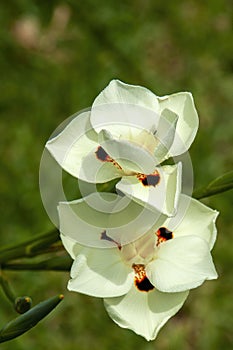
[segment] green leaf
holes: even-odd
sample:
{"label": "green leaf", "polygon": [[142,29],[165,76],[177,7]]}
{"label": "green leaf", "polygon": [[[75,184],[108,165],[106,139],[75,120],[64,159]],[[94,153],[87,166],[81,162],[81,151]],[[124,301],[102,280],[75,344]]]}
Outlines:
{"label": "green leaf", "polygon": [[60,303],[64,296],[62,295],[58,295],[51,298],[40,303],[25,313],[14,319],[5,325],[0,331],[0,343],[10,340],[19,336],[31,329],[33,327],[41,320],[45,317]]}
{"label": "green leaf", "polygon": [[207,197],[224,192],[233,189],[233,171],[231,171],[219,177],[212,181],[205,187],[198,189],[193,192],[193,197],[197,199],[199,199]]}

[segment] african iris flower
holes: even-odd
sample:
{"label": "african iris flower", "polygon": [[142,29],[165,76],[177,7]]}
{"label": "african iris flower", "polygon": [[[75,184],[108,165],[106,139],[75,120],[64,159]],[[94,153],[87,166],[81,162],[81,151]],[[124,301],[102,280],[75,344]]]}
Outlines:
{"label": "african iris flower", "polygon": [[158,97],[149,90],[140,86],[129,85],[117,80],[112,80],[108,86],[96,97],[90,111],[86,111],[74,116],[64,130],[47,142],[46,147],[61,166],[65,170],[79,179],[91,183],[103,183],[117,178],[121,179],[116,186],[117,190],[141,204],[171,217],[175,213],[181,189],[181,164],[162,166],[161,163],[168,158],[182,154],[188,150],[196,134],[198,126],[198,118],[191,93],[181,92],[168,96]]}
{"label": "african iris flower", "polygon": [[[158,220],[141,236],[136,240],[127,244],[122,244],[122,237],[119,232],[125,229],[124,225],[118,228],[119,236],[113,236],[111,229],[102,227],[102,221],[98,216],[97,212],[92,212],[96,214],[95,222],[99,222],[99,226],[92,226],[89,214],[81,210],[84,199],[68,203],[59,203],[60,230],[63,243],[68,252],[74,260],[71,272],[71,279],[68,284],[68,289],[74,291],[97,297],[104,298],[104,304],[109,315],[119,326],[130,329],[149,340],[153,340],[162,326],[181,308],[187,297],[189,290],[200,286],[204,281],[218,278],[210,253],[216,238],[216,232],[215,221],[218,213],[194,199],[181,195],[176,215],[171,218],[162,217]],[[91,238],[106,242],[106,249],[86,247],[79,244],[79,233],[80,227],[71,216],[73,211],[82,221],[81,233],[89,232]],[[133,220],[128,229],[138,231],[137,222]],[[130,218],[132,208],[128,206],[125,211]],[[147,209],[144,208],[143,215],[147,215]],[[70,205],[71,211],[67,210]]]}

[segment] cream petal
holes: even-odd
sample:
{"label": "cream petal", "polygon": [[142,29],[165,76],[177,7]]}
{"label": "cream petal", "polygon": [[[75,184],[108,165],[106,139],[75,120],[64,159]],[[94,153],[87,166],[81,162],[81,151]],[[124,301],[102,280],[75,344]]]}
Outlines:
{"label": "cream petal", "polygon": [[112,193],[94,193],[84,198],[70,202],[60,202],[58,208],[60,224],[60,232],[64,235],[78,243],[84,245],[91,247],[95,247],[108,248],[126,244],[136,240],[147,232],[153,227],[156,231],[164,222],[166,218],[158,212],[151,213],[151,211],[146,209],[142,206],[131,200],[126,196],[122,197]]}
{"label": "cream petal", "polygon": [[155,159],[151,153],[143,147],[138,145],[134,142],[130,142],[126,140],[115,140],[109,132],[103,129],[99,134],[99,141],[101,145],[109,155],[112,158],[123,168],[124,173],[128,175],[137,172],[149,173],[153,171],[156,163]]}
{"label": "cream petal", "polygon": [[160,117],[158,127],[156,131],[155,136],[157,139],[157,144],[153,152],[157,162],[156,164],[162,163],[164,160],[170,157],[170,149],[174,141],[174,139],[176,131],[176,126],[178,119],[178,118],[177,114],[173,112],[168,109],[164,109]]}
{"label": "cream petal", "polygon": [[121,181],[116,184],[116,189],[120,191],[133,200],[144,206],[149,209],[159,211],[164,214],[170,216],[175,215],[177,205],[181,189],[181,162],[176,165],[170,166],[157,167],[155,172],[158,176],[159,182],[155,185],[144,185],[142,180],[136,176],[132,176],[122,177]]}
{"label": "cream petal", "polygon": [[159,115],[155,112],[139,105],[135,105],[127,103],[109,103],[102,105],[93,105],[91,111],[91,124],[95,130],[98,134],[101,130],[106,130],[112,134],[115,139],[119,139],[121,138],[130,141],[134,140],[136,143],[140,132],[145,130],[153,134],[157,129],[158,124],[159,120]]}
{"label": "cream petal", "polygon": [[63,131],[53,138],[46,143],[46,147],[62,168],[75,177],[79,177],[82,164],[83,158],[91,152],[93,152],[97,149],[98,145],[98,136],[95,132],[90,125],[90,112],[83,112],[77,116],[67,125]]}
{"label": "cream petal", "polygon": [[127,293],[131,287],[133,279],[133,273],[131,268],[122,263],[118,248],[108,249],[96,249],[83,247],[83,248],[73,263],[71,270],[71,279],[68,284],[68,288],[69,290],[97,297],[114,297],[123,295]]}
{"label": "cream petal", "polygon": [[104,161],[100,159],[98,159],[96,152],[97,152],[100,146],[98,146],[95,150],[88,154],[82,161],[81,166],[77,175],[78,178],[84,181],[91,183],[104,183],[120,177],[124,174],[123,170],[121,169],[116,165],[114,165],[112,161]]}
{"label": "cream petal", "polygon": [[157,255],[154,261],[153,261],[147,265],[146,270],[147,275],[152,284],[159,290],[165,292],[179,292],[195,288],[202,284],[205,280],[216,279],[217,275],[209,249],[209,247],[206,241],[196,236],[183,236],[185,237],[174,238],[160,244],[157,250]]}
{"label": "cream petal", "polygon": [[93,105],[99,105],[113,103],[121,103],[126,104],[139,105],[143,107],[149,108],[153,110],[158,111],[159,106],[157,96],[151,92],[151,91],[144,87],[136,85],[126,84],[119,80],[112,80],[109,84],[96,98]]}
{"label": "cream petal", "polygon": [[206,240],[209,245],[211,251],[216,239],[217,231],[215,223],[219,213],[215,210],[208,207],[199,201],[196,200],[185,195],[181,194],[179,201],[178,209],[176,216],[167,220],[164,225],[171,231],[172,231],[175,238],[189,235],[192,236],[198,236]]}
{"label": "cream petal", "polygon": [[188,296],[188,292],[176,293],[162,293],[155,289],[148,292],[143,292],[139,291],[133,286],[127,294],[123,296],[115,298],[108,298],[104,300],[105,307],[109,315],[113,320],[116,323],[121,327],[130,329],[136,333],[142,336],[149,341],[155,339],[159,331],[162,327],[173,315],[177,313],[182,306]]}
{"label": "cream petal", "polygon": [[[134,126],[152,131],[152,130],[158,121],[158,115],[156,115],[159,109],[158,98],[151,91],[141,86],[125,84],[119,80],[112,80],[109,84],[96,98],[92,106],[91,123],[95,130],[98,132],[102,129],[107,129],[107,124],[110,128],[109,131],[112,132],[111,125],[116,124],[119,128],[122,126],[127,125],[127,127]],[[123,126],[123,129],[115,129],[116,133],[119,135],[124,133],[126,129]]]}
{"label": "cream petal", "polygon": [[166,108],[172,111],[178,115],[178,119],[176,129],[176,134],[172,145],[170,151],[170,156],[176,156],[181,154],[187,151],[192,143],[196,135],[199,123],[198,116],[194,103],[193,98],[191,93],[187,92],[182,92],[158,98],[160,106],[160,113]]}
{"label": "cream petal", "polygon": [[62,243],[64,247],[71,257],[74,260],[78,254],[80,249],[83,247],[77,243],[74,239],[68,237],[63,234],[60,235],[60,236]]}

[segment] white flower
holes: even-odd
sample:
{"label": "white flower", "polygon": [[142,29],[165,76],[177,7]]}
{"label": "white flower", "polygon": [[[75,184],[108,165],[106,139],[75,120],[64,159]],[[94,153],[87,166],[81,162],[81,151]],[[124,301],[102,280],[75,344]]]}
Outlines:
{"label": "white flower", "polygon": [[97,96],[90,111],[79,114],[70,122],[62,132],[47,142],[46,147],[61,166],[68,172],[79,179],[92,183],[103,183],[116,178],[122,178],[117,184],[116,188],[127,196],[140,203],[170,216],[175,214],[181,187],[181,164],[170,166],[159,166],[165,159],[184,153],[190,146],[196,134],[198,126],[198,118],[191,93],[183,92],[160,98],[144,87],[129,85],[113,79],[108,86]]}
{"label": "white flower", "polygon": [[[68,284],[68,289],[74,291],[97,297],[105,298],[104,302],[106,309],[110,316],[119,326],[130,329],[149,340],[153,340],[162,326],[181,308],[188,295],[188,291],[200,285],[205,281],[217,278],[217,274],[210,253],[216,238],[216,232],[215,221],[218,213],[195,200],[181,195],[177,215],[172,218],[165,219],[160,227],[157,222],[154,227],[134,242],[124,245],[112,238],[107,229],[103,231],[101,227],[95,227],[96,237],[109,243],[112,248],[101,249],[84,247],[78,244],[73,233],[70,237],[71,225],[65,211],[66,207],[63,202],[59,206],[59,212],[61,224],[61,237],[64,245],[74,261],[71,271],[71,279]],[[81,205],[74,202],[71,206]],[[185,215],[183,209],[187,208]],[[78,231],[78,227],[72,229]]]}

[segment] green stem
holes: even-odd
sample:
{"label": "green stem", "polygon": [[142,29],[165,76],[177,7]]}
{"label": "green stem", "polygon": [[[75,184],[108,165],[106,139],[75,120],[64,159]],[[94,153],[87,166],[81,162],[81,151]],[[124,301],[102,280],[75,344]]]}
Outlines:
{"label": "green stem", "polygon": [[14,305],[16,297],[15,296],[11,288],[7,278],[6,277],[0,269],[0,283],[5,294],[9,301]]}
{"label": "green stem", "polygon": [[193,193],[193,197],[197,199],[200,199],[212,196],[221,193],[228,191],[232,189],[233,189],[233,171],[229,171],[231,172],[225,173],[226,174],[220,176],[212,181],[206,186],[196,190]]}
{"label": "green stem", "polygon": [[0,250],[0,265],[7,261],[24,257],[32,257],[41,254],[47,253],[56,250],[60,246],[49,247],[53,244],[59,241],[59,231],[56,229],[44,234],[39,235],[33,238],[34,239],[27,240],[19,244],[9,246],[4,248]]}
{"label": "green stem", "polygon": [[72,259],[68,256],[62,256],[58,257],[55,257],[51,258],[38,262],[29,262],[31,263],[25,262],[18,262],[20,263],[14,262],[4,263],[1,267],[5,270],[32,270],[37,271],[41,270],[54,271],[70,271],[70,270],[72,263]]}
{"label": "green stem", "polygon": [[6,277],[3,273],[1,269],[0,272],[0,283],[2,287],[3,291],[8,299],[12,305],[14,309],[17,313],[22,314],[28,311],[31,307],[32,301],[30,297],[26,296],[20,297],[16,297],[11,288],[7,278]]}
{"label": "green stem", "polygon": [[193,198],[200,199],[209,197],[219,193],[222,193],[223,191],[209,190],[209,189],[205,187],[201,187],[203,188],[200,188],[196,190],[195,189],[192,195]]}

